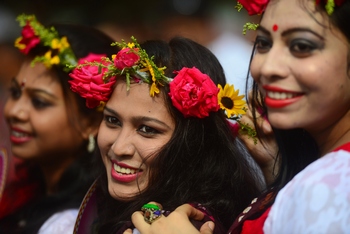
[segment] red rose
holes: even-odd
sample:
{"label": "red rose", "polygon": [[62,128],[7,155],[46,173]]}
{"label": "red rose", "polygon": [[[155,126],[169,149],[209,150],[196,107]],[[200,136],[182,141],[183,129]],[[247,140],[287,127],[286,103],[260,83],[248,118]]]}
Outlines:
{"label": "red rose", "polygon": [[[40,43],[40,38],[37,36],[36,36],[34,31],[30,25],[28,21],[27,24],[23,27],[22,32],[21,31],[22,36],[17,42],[16,40],[17,47],[19,47],[20,51],[25,54],[28,54],[30,50]],[[19,43],[19,46],[18,45]]]}
{"label": "red rose", "polygon": [[269,1],[270,0],[238,0],[239,3],[243,5],[243,7],[247,10],[249,15],[262,14],[264,11]]}
{"label": "red rose", "polygon": [[135,49],[125,48],[117,53],[117,54],[114,61],[115,65],[118,69],[122,70],[125,68],[131,67],[137,63],[139,61],[140,57],[137,53],[138,49],[136,47]]}
{"label": "red rose", "polygon": [[171,98],[173,104],[176,108],[182,112],[185,117],[194,117],[203,118],[209,115],[210,112],[219,110],[218,100],[217,95],[219,90],[217,87],[208,75],[204,74],[199,70],[194,67],[192,68],[182,68],[178,73],[174,79],[170,83],[170,91],[169,95]]}
{"label": "red rose", "polygon": [[[69,81],[72,91],[78,93],[81,97],[86,98],[86,103],[87,107],[91,108],[95,108],[99,105],[101,101],[106,102],[109,98],[112,91],[112,87],[115,82],[115,77],[111,78],[107,83],[104,83],[103,78],[104,73],[107,71],[107,68],[102,68],[99,73],[99,67],[96,65],[85,65],[80,68],[76,68],[68,75],[73,79]],[[87,62],[99,62],[105,65],[109,65],[106,61],[102,61],[101,58],[106,56],[104,55],[89,54],[87,57],[83,58],[78,61],[78,65],[83,64]]]}

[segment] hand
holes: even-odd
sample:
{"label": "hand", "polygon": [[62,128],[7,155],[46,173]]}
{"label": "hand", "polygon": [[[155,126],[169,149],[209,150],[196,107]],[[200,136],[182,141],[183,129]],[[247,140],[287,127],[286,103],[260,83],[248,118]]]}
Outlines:
{"label": "hand", "polygon": [[[275,168],[276,162],[275,164],[276,157],[278,153],[278,148],[271,125],[267,120],[258,113],[256,113],[257,123],[258,129],[256,129],[259,136],[257,145],[253,143],[255,142],[245,134],[238,134],[238,136],[245,145],[249,152],[260,167],[264,175],[266,183],[269,184],[274,181],[275,177],[275,172],[279,168]],[[245,115],[243,115],[240,121],[253,127],[254,127],[253,116],[250,108],[248,108]]]}
{"label": "hand", "polygon": [[[162,216],[156,220],[150,225],[144,221],[143,213],[140,211],[134,212],[132,216],[132,221],[135,226],[141,234],[180,234],[182,233],[187,234],[199,234],[197,233],[206,234],[212,234],[214,229],[214,222],[208,222],[204,223],[199,231],[193,226],[189,219],[192,219],[200,221],[204,218],[204,214],[202,212],[187,204],[180,206],[176,209],[169,215],[166,217]],[[130,234],[133,232],[123,232],[126,234]]]}

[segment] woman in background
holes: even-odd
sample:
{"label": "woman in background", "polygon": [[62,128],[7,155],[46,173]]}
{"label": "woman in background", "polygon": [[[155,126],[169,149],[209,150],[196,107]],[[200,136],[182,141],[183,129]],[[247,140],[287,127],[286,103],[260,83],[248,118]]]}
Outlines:
{"label": "woman in background", "polygon": [[[13,157],[19,158],[23,163],[17,167],[21,174],[21,178],[8,186],[1,203],[1,207],[6,206],[6,215],[0,219],[0,230],[4,233],[68,233],[73,231],[74,222],[81,202],[90,185],[95,178],[90,166],[90,162],[95,151],[95,139],[100,122],[102,118],[102,113],[96,109],[90,109],[85,106],[85,100],[71,91],[68,82],[70,69],[66,64],[75,65],[82,60],[93,61],[116,52],[110,46],[112,40],[101,32],[93,28],[83,26],[63,24],[54,24],[48,27],[41,25],[34,16],[20,15],[18,19],[23,28],[21,37],[16,40],[15,44],[25,55],[25,59],[17,76],[11,80],[10,95],[4,107],[5,116],[10,132],[10,138]],[[26,185],[30,180],[36,186],[28,191]],[[19,205],[15,202],[22,199],[27,200]]]}

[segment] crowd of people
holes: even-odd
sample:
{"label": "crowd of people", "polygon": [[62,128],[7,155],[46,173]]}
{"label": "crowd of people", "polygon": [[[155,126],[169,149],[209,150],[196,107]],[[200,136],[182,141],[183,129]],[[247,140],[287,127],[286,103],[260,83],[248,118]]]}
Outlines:
{"label": "crowd of people", "polygon": [[[140,233],[144,234],[175,233],[348,233],[350,229],[350,108],[350,33],[348,25],[350,18],[350,0],[274,0],[254,1],[238,0],[237,12],[246,10],[249,15],[261,15],[260,23],[249,22],[243,26],[256,32],[247,79],[246,94],[242,95],[227,79],[223,67],[213,52],[205,46],[187,37],[173,37],[168,40],[150,38],[139,42],[132,36],[116,42],[96,28],[79,25],[63,24],[43,25],[31,14],[17,17],[23,32],[14,44],[24,55],[24,60],[16,76],[11,80],[10,93],[3,111],[10,134],[11,150],[8,155],[17,159],[15,178],[5,183],[0,202],[0,230],[10,233]],[[253,77],[252,86],[248,81]]]}

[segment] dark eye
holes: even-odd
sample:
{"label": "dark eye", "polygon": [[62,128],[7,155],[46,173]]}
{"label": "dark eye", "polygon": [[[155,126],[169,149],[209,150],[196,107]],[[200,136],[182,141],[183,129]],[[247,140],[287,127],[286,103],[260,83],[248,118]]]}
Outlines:
{"label": "dark eye", "polygon": [[297,39],[299,40],[293,40],[290,44],[290,51],[296,56],[301,57],[309,55],[309,54],[317,48],[317,45],[307,40],[301,39]]}
{"label": "dark eye", "polygon": [[10,93],[10,97],[13,99],[18,99],[20,97],[22,92],[19,88],[15,87],[10,87],[9,91]]}
{"label": "dark eye", "polygon": [[112,126],[121,126],[121,124],[118,118],[114,117],[115,116],[105,115],[104,117],[104,121],[105,121],[107,125]]}
{"label": "dark eye", "polygon": [[37,109],[42,109],[47,107],[51,105],[52,104],[48,102],[44,100],[43,100],[40,98],[34,97],[33,99],[32,97],[32,102],[33,106]]}
{"label": "dark eye", "polygon": [[151,127],[145,125],[141,125],[143,126],[139,127],[138,131],[143,134],[150,135],[152,135],[160,133],[159,131]]}
{"label": "dark eye", "polygon": [[272,43],[271,42],[268,38],[260,36],[257,36],[256,40],[255,41],[255,48],[257,52],[262,53],[268,52],[271,47],[272,47]]}

